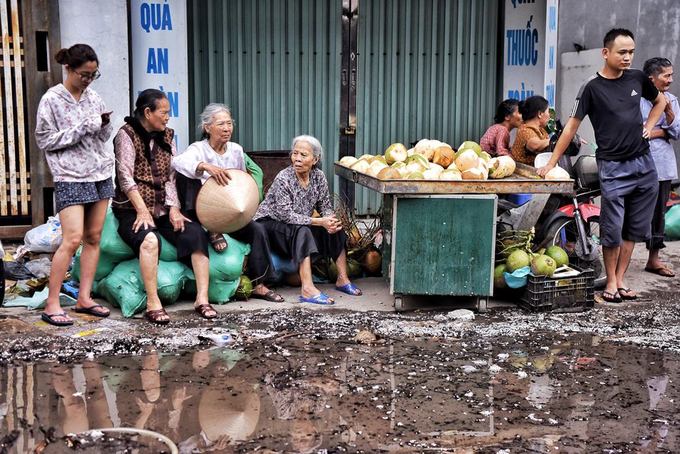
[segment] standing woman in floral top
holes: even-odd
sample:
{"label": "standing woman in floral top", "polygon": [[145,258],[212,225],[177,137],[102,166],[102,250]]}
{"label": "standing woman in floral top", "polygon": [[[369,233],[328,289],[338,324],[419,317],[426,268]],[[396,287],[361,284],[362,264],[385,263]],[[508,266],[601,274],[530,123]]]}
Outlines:
{"label": "standing woman in floral top", "polygon": [[[312,260],[321,257],[329,257],[335,260],[338,270],[336,290],[355,296],[361,295],[361,291],[348,278],[345,246],[346,236],[339,221],[334,215],[327,181],[323,172],[316,167],[322,155],[322,147],[315,137],[304,135],[293,138],[291,156],[292,165],[279,172],[253,218],[259,222],[263,223],[269,235],[269,241],[273,251],[290,258],[298,265],[302,284],[300,302],[319,304],[334,304],[334,300],[313,285],[311,266]],[[315,209],[322,217],[311,217]]]}
{"label": "standing woman in floral top", "polygon": [[108,204],[114,192],[112,178],[115,156],[103,146],[112,133],[110,114],[101,98],[89,85],[100,77],[97,55],[91,47],[85,44],[77,44],[67,49],[61,49],[56,55],[56,61],[66,68],[66,78],[63,83],[49,89],[39,103],[35,135],[38,147],[46,154],[46,159],[54,179],[56,206],[62,227],[63,241],[53,257],[49,281],[49,292],[42,318],[46,322],[56,326],[72,325],[73,321],[60,307],[59,292],[73,255],[82,242],[80,289],[75,311],[101,317],[109,316],[109,310],[95,303],[90,294],[99,257],[99,243]]}

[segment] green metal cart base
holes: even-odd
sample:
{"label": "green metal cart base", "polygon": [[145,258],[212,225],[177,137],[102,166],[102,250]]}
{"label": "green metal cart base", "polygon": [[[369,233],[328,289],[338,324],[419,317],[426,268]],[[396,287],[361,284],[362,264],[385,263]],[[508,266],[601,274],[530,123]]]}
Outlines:
{"label": "green metal cart base", "polygon": [[488,299],[493,294],[493,281],[497,196],[493,194],[452,194],[448,195],[384,195],[384,223],[383,274],[389,278],[390,292],[394,296],[395,310],[405,310],[407,299],[413,295],[451,296],[476,296],[478,311],[485,313]]}

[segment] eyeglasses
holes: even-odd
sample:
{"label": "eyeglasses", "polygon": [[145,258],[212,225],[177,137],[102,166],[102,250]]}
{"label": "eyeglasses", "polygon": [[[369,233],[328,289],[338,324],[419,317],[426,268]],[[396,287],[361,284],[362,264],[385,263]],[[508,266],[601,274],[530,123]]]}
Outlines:
{"label": "eyeglasses", "polygon": [[96,80],[100,78],[101,77],[101,73],[97,70],[93,73],[83,73],[73,70],[73,72],[79,76],[82,80]]}

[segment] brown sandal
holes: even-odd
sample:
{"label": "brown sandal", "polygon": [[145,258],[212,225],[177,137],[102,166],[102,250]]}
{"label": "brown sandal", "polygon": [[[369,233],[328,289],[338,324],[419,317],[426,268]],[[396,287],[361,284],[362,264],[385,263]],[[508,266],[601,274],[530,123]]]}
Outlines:
{"label": "brown sandal", "polygon": [[169,323],[169,318],[165,319],[160,318],[164,316],[169,316],[163,307],[162,309],[146,311],[144,314],[144,318],[148,321],[155,324],[164,325]]}
{"label": "brown sandal", "polygon": [[265,301],[280,303],[285,302],[285,299],[281,295],[277,293],[272,290],[270,290],[264,294],[258,294],[254,292],[250,295],[251,298],[258,299],[267,300]]}
{"label": "brown sandal", "polygon": [[220,253],[226,250],[228,246],[227,242],[222,233],[210,232],[209,235],[209,241],[213,248],[216,252]]}
{"label": "brown sandal", "polygon": [[[194,307],[195,312],[196,312],[202,317],[206,319],[213,319],[217,317],[217,312],[209,303],[205,303]],[[208,315],[206,314],[211,311],[214,313],[212,315]]]}

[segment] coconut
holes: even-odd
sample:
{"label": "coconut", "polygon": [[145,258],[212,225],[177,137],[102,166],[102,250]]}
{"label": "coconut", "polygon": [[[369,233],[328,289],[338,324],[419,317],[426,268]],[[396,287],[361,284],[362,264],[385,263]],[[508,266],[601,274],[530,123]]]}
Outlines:
{"label": "coconut", "polygon": [[415,154],[419,154],[425,157],[428,161],[432,161],[432,160],[436,146],[438,146],[439,142],[426,139],[422,139],[416,144],[415,149]]}
{"label": "coconut", "polygon": [[371,165],[367,159],[359,159],[358,161],[351,166],[351,169],[361,173],[366,173],[370,167],[370,165]]}
{"label": "coconut", "polygon": [[391,167],[398,171],[401,175],[403,178],[408,170],[406,164],[403,162],[397,162],[391,165]]}
{"label": "coconut", "polygon": [[509,156],[500,156],[496,158],[492,158],[489,162],[489,177],[496,179],[504,178],[510,176],[514,173],[516,166],[515,161]]}
{"label": "coconut", "polygon": [[558,166],[556,166],[549,171],[548,171],[544,178],[547,180],[567,180],[572,179],[567,171]]}
{"label": "coconut", "polygon": [[539,276],[552,276],[556,269],[557,265],[554,259],[546,255],[537,255],[532,259],[531,264],[531,270],[534,275]]}
{"label": "coconut", "polygon": [[366,160],[370,163],[372,162],[375,156],[374,156],[370,154],[363,154],[357,159],[360,160]]}
{"label": "coconut", "polygon": [[501,289],[507,287],[503,273],[507,271],[507,267],[504,263],[495,267],[494,272],[494,287]]}
{"label": "coconut", "polygon": [[438,173],[444,170],[445,170],[445,168],[435,163],[430,163],[428,167],[437,171]]}
{"label": "coconut", "polygon": [[565,265],[569,264],[569,258],[567,253],[560,246],[554,245],[547,248],[545,255],[549,256],[555,261],[558,268]]}
{"label": "coconut", "polygon": [[379,274],[381,269],[382,259],[380,252],[374,249],[370,249],[364,256],[362,260],[362,265],[367,274],[374,275]]}
{"label": "coconut", "polygon": [[456,169],[444,169],[439,175],[439,180],[445,180],[449,181],[462,180],[462,176],[460,172]]}
{"label": "coconut", "polygon": [[424,172],[418,171],[414,171],[416,172],[412,172],[407,175],[406,178],[412,180],[421,180],[425,179],[423,173]]}
{"label": "coconut", "polygon": [[407,157],[409,157],[413,155],[414,153],[415,155],[415,148],[411,148],[407,150]]}
{"label": "coconut", "polygon": [[448,167],[454,160],[454,154],[453,150],[448,144],[443,144],[438,146],[434,151],[432,162],[433,162],[443,167]]}
{"label": "coconut", "polygon": [[530,265],[530,259],[528,253],[521,249],[517,249],[510,254],[506,260],[506,264],[508,272],[511,273],[520,268],[522,268]]}
{"label": "coconut", "polygon": [[366,173],[371,176],[376,177],[380,171],[386,168],[388,168],[387,164],[382,162],[382,161],[375,159],[371,164],[368,169]]}
{"label": "coconut", "polygon": [[453,162],[445,169],[450,170],[454,170],[460,172],[460,171],[457,167],[455,163],[456,162]]}
{"label": "coconut", "polygon": [[251,280],[245,275],[241,275],[238,286],[234,295],[238,299],[247,300],[251,295],[253,291],[253,285]]}
{"label": "coconut", "polygon": [[479,163],[479,159],[476,153],[472,150],[465,150],[456,158],[455,163],[456,167],[462,172],[474,168],[478,167]]}
{"label": "coconut", "polygon": [[480,156],[483,150],[479,144],[473,141],[464,141],[458,148],[459,151],[463,149],[470,149],[474,150],[477,155]]}
{"label": "coconut", "polygon": [[461,173],[462,179],[467,180],[486,180],[486,175],[483,169],[475,167],[470,169],[466,170]]}
{"label": "coconut", "polygon": [[354,259],[349,258],[351,259],[347,259],[347,273],[349,278],[356,278],[361,276],[362,272],[362,268],[361,263]]}
{"label": "coconut", "polygon": [[385,164],[388,165],[388,164],[384,156],[382,155],[377,155],[379,156],[375,156],[371,162],[371,164],[372,164],[377,161]]}
{"label": "coconut", "polygon": [[383,180],[387,180],[400,179],[401,177],[400,171],[396,169],[391,167],[386,167],[379,171],[377,175],[377,178]]}
{"label": "coconut", "polygon": [[408,157],[406,161],[405,161],[407,165],[413,162],[417,162],[421,164],[425,169],[430,167],[429,166],[429,162],[423,155],[419,154],[415,154],[409,157]]}
{"label": "coconut", "polygon": [[401,143],[392,143],[385,151],[384,156],[387,164],[392,164],[396,162],[402,162],[406,160],[407,156],[407,150],[405,146]]}
{"label": "coconut", "polygon": [[346,167],[350,167],[359,160],[356,157],[352,156],[345,156],[339,160],[340,164]]}
{"label": "coconut", "polygon": [[479,155],[479,157],[483,160],[488,163],[491,159],[491,156],[486,151],[482,151]]}
{"label": "coconut", "polygon": [[423,172],[423,175],[424,179],[429,180],[437,180],[439,179],[439,175],[442,171],[439,171],[435,168],[429,168]]}

